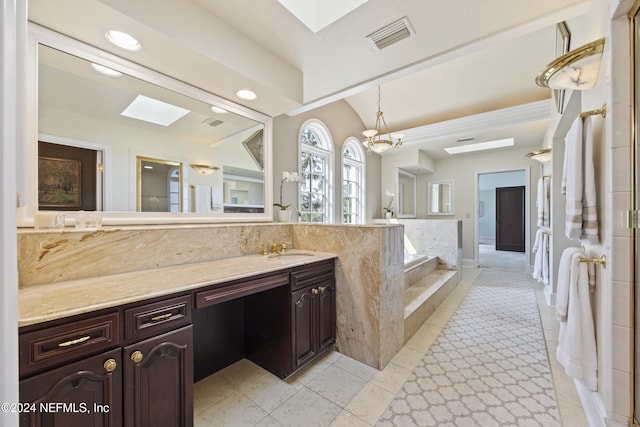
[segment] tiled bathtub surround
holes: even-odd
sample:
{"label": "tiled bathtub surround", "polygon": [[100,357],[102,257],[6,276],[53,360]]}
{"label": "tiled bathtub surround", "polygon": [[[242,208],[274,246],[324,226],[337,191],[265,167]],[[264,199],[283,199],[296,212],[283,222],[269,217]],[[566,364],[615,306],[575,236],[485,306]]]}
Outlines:
{"label": "tiled bathtub surround", "polygon": [[334,253],[338,255],[337,270],[337,308],[338,348],[344,354],[376,368],[383,368],[403,345],[403,263],[402,226],[359,226],[288,224],[244,224],[107,228],[91,232],[72,229],[54,232],[20,230],[18,234],[18,258],[20,289],[33,285],[57,283],[174,266],[212,261],[260,253],[262,244],[290,242],[294,248]]}

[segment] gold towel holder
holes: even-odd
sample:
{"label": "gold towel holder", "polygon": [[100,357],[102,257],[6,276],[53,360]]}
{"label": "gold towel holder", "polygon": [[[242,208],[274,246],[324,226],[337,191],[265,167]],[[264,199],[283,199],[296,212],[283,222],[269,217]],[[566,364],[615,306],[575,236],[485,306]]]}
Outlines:
{"label": "gold towel holder", "polygon": [[606,269],[606,257],[607,256],[603,255],[599,258],[582,258],[582,257],[577,260],[582,263],[589,263],[593,264],[602,265],[604,269],[605,267]]}
{"label": "gold towel holder", "polygon": [[580,113],[580,117],[582,118],[594,115],[600,115],[604,118],[606,118],[607,109],[606,102],[601,108]]}

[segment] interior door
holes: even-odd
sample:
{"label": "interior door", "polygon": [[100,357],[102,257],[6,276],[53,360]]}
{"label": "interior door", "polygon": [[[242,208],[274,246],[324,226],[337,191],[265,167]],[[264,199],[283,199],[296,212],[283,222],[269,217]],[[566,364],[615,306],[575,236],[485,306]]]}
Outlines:
{"label": "interior door", "polygon": [[502,187],[496,188],[496,250],[507,251],[525,252],[525,186],[516,186],[514,187]]}

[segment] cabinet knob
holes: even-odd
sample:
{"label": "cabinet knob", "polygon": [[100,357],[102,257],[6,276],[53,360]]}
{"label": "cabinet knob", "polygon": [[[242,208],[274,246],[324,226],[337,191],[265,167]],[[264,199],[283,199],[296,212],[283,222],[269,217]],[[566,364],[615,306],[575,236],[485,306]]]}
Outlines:
{"label": "cabinet knob", "polygon": [[131,359],[134,363],[138,363],[142,361],[144,356],[143,355],[141,351],[135,351],[135,352],[131,354]]}
{"label": "cabinet knob", "polygon": [[317,295],[319,292],[317,288],[313,288],[312,287],[311,292],[313,295]]}
{"label": "cabinet knob", "polygon": [[324,293],[326,289],[326,286],[319,286],[318,289],[320,293]]}
{"label": "cabinet knob", "polygon": [[111,358],[107,360],[106,360],[103,365],[104,369],[108,372],[112,372],[116,369],[117,365],[117,363],[115,359]]}

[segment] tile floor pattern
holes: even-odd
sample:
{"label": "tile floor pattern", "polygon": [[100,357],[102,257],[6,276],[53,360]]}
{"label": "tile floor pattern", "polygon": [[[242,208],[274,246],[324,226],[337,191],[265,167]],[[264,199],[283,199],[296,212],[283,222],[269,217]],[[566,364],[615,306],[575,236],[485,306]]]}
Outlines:
{"label": "tile floor pattern", "polygon": [[541,323],[531,278],[522,273],[488,270],[483,270],[476,279],[473,287],[463,304],[419,363],[376,425],[380,427],[429,426],[453,427],[472,426],[540,426],[551,427],[560,426],[560,418],[555,399]]}
{"label": "tile floor pattern", "polygon": [[[289,379],[282,381],[249,361],[244,359],[196,383],[194,389],[194,423],[196,427],[223,426],[263,426],[292,427],[296,426],[371,427],[377,423],[418,364],[456,312],[472,287],[472,283],[483,269],[464,269],[462,280],[451,294],[383,370],[377,370],[336,352],[331,352]],[[553,308],[546,305],[541,284],[534,285],[548,350],[552,376],[563,427],[583,427],[588,426],[579,398],[572,381],[553,357],[557,343],[558,324]]]}

